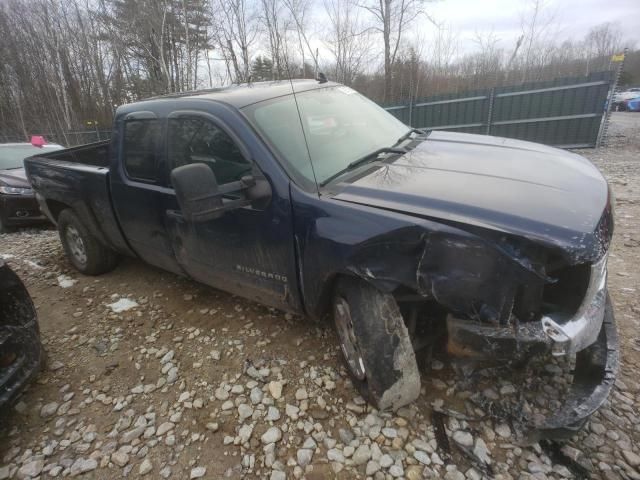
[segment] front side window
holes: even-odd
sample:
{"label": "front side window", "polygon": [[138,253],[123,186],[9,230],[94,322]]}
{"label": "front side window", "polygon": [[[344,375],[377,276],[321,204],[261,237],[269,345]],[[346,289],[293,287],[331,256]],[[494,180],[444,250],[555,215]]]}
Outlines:
{"label": "front side window", "polygon": [[199,117],[179,117],[169,119],[168,130],[167,158],[169,170],[192,163],[204,163],[213,171],[219,184],[233,182],[250,173],[252,169],[250,162],[245,158],[235,143],[226,132],[207,119]]}
{"label": "front side window", "polygon": [[[382,108],[348,87],[337,86],[306,91],[286,96],[252,105],[245,109],[248,118],[279,153],[288,166],[307,179],[320,183],[344,169],[352,162],[381,148],[392,146],[410,129]],[[308,154],[305,142],[305,138],[308,145]],[[301,120],[304,136],[300,127]]]}
{"label": "front side window", "polygon": [[130,120],[125,122],[124,130],[123,151],[123,157],[124,167],[128,176],[133,179],[152,182],[157,180],[158,146],[161,141],[161,129],[160,122],[154,119],[150,120],[146,119],[144,120]]}

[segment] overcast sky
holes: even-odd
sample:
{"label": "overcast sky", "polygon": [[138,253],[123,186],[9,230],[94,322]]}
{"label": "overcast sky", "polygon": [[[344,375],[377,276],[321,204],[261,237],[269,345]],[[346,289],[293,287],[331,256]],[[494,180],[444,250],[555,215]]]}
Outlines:
{"label": "overcast sky", "polygon": [[[474,50],[473,38],[475,31],[486,32],[493,30],[496,36],[501,39],[499,46],[510,49],[519,35],[522,15],[531,0],[436,0],[432,3],[427,4],[427,8],[438,21],[448,23],[459,35],[460,47],[464,52]],[[562,39],[569,38],[582,39],[592,26],[608,21],[619,22],[623,37],[631,39],[640,45],[640,0],[546,0],[544,14],[554,18],[554,29]]]}

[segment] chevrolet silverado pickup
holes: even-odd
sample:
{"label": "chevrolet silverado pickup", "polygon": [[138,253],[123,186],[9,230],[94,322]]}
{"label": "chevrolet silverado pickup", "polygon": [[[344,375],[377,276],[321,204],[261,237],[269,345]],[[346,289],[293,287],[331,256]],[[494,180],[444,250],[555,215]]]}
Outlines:
{"label": "chevrolet silverado pickup", "polygon": [[440,335],[452,355],[526,360],[538,355],[576,355],[574,382],[564,407],[535,428],[541,437],[571,436],[606,399],[616,377],[618,358],[617,334],[606,284],[607,256],[613,229],[612,195],[603,176],[588,160],[576,154],[541,145],[497,137],[410,128],[350,88],[332,82],[303,80],[291,82],[259,83],[159,97],[117,108],[111,140],[32,157],[25,161],[28,177],[43,211],[57,225],[64,250],[75,269],[92,276],[115,268],[119,255],[127,255],[206,284],[290,312],[317,318],[333,318],[346,366],[355,387],[372,404],[381,409],[396,409],[418,398],[421,382],[415,354],[429,339]]}

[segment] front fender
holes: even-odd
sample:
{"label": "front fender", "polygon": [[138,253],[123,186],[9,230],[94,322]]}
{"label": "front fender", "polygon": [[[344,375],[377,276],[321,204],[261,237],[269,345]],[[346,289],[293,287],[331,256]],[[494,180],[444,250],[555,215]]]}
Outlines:
{"label": "front fender", "polygon": [[402,286],[428,299],[434,300],[455,313],[496,321],[503,320],[510,314],[518,284],[542,284],[548,280],[535,267],[533,263],[521,260],[522,253],[452,226],[397,213],[340,201],[325,200],[309,196],[294,199],[296,226],[296,243],[298,250],[300,283],[307,314],[316,317],[322,316],[330,296],[332,281],[338,275],[358,276],[382,291],[391,293]]}

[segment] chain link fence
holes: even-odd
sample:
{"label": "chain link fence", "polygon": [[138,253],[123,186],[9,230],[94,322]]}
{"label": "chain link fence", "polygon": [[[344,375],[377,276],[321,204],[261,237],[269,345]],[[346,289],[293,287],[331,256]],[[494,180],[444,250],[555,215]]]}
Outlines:
{"label": "chain link fence", "polygon": [[65,131],[60,133],[48,132],[35,132],[27,137],[19,135],[7,135],[0,133],[0,143],[17,143],[30,142],[31,136],[43,136],[48,143],[53,143],[62,145],[66,147],[71,147],[110,139],[111,134],[111,130],[102,130],[90,129],[92,130],[74,131]]}

